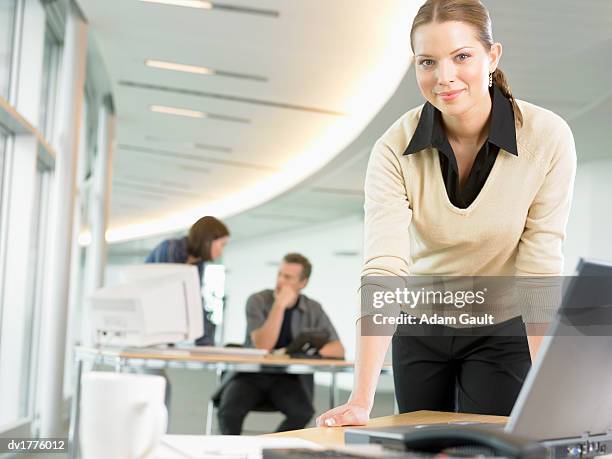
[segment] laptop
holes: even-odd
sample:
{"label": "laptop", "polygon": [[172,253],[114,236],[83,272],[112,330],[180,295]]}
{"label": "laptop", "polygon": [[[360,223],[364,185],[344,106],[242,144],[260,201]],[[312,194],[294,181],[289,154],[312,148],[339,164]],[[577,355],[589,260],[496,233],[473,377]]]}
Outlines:
{"label": "laptop", "polygon": [[[576,274],[567,286],[559,312],[551,324],[539,351],[538,356],[527,376],[506,425],[499,426],[506,438],[515,437],[535,440],[553,449],[563,446],[564,451],[577,444],[576,439],[583,441],[579,449],[606,449],[605,441],[612,443],[612,365],[612,263],[581,259],[577,267]],[[381,428],[345,429],[345,439],[347,443],[389,443],[403,441],[418,430],[428,429],[429,425]],[[489,428],[489,425],[479,424],[476,429]],[[441,430],[445,428],[438,424],[431,428]],[[464,430],[466,426],[461,424],[457,429]]]}

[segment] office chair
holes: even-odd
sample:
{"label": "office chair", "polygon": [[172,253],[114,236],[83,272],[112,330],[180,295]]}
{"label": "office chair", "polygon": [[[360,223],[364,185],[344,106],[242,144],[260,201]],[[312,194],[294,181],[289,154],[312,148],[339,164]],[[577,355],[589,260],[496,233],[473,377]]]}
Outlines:
{"label": "office chair", "polygon": [[[205,435],[211,435],[213,430],[213,425],[215,416],[215,412],[219,405],[220,399],[220,391],[215,391],[215,392],[208,402],[205,430]],[[277,412],[278,410],[268,401],[264,400],[251,411],[260,412]],[[225,371],[217,370],[217,380],[218,384],[222,382],[223,378],[226,373]],[[240,348],[245,347],[241,344],[237,343],[228,343],[223,347],[235,347]]]}
{"label": "office chair", "polygon": [[[205,435],[212,435],[215,412],[219,405],[219,398],[214,398],[209,399],[207,411],[207,416],[205,430]],[[259,404],[250,411],[259,412],[281,412],[277,409],[271,403],[265,400]],[[267,432],[260,432],[263,433],[269,433]]]}
{"label": "office chair", "polygon": [[[219,406],[221,391],[219,388],[208,401],[207,412],[205,427],[205,435],[212,435],[215,412],[215,409]],[[261,412],[281,412],[271,404],[271,402],[264,400],[250,411]],[[220,370],[217,370],[217,384],[218,386],[222,384],[223,380],[227,373],[234,373]],[[312,399],[314,388],[314,378],[311,376],[310,381],[307,382],[309,392]],[[245,347],[241,344],[235,343],[229,343],[224,346],[227,347]]]}

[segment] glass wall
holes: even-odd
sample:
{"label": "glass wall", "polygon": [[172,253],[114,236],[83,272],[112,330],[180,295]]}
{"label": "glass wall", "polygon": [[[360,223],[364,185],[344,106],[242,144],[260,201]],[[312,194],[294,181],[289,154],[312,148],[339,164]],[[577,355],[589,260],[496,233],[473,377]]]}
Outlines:
{"label": "glass wall", "polygon": [[[5,166],[5,156],[6,142],[7,136],[4,130],[0,124],[0,210],[2,207],[3,198],[2,200],[3,190],[3,182]],[[0,234],[2,234],[2,222],[0,219]],[[0,212],[0,215],[2,215],[2,212]]]}
{"label": "glass wall", "polygon": [[41,93],[41,106],[39,124],[40,129],[46,137],[50,137],[53,129],[53,114],[55,107],[55,103],[57,92],[57,85],[60,68],[61,46],[60,42],[49,23],[47,23],[45,34],[45,42],[43,62],[43,73]]}
{"label": "glass wall", "polygon": [[17,0],[2,0],[0,3],[0,97],[8,99],[13,43],[16,4]]}
{"label": "glass wall", "polygon": [[28,273],[27,285],[26,314],[26,328],[24,332],[24,358],[22,379],[23,383],[23,390],[21,394],[20,415],[24,417],[32,417],[34,413],[34,406],[36,390],[36,376],[41,314],[40,307],[42,303],[44,274],[45,244],[46,231],[44,223],[47,222],[50,180],[52,174],[46,165],[38,161],[35,184],[34,204],[32,210],[32,224],[30,230],[30,246],[28,256],[28,264],[31,268]]}
{"label": "glass wall", "polygon": [[[41,346],[42,315],[53,278],[53,269],[45,261],[49,255],[49,214],[52,207],[54,164],[51,140],[57,127],[56,119],[61,73],[61,66],[67,18],[69,13],[68,2],[42,2],[38,0],[0,0],[0,97],[7,101],[0,106],[0,433],[20,437],[35,436],[40,407],[36,404],[41,391],[56,375],[39,372],[41,359],[53,359],[61,362],[61,356],[53,356]],[[101,98],[93,84],[88,82],[87,103],[83,111],[84,127],[80,136],[83,145],[80,160],[78,184],[83,197],[77,200],[86,225],[88,181],[93,172],[96,132],[96,115]],[[68,375],[71,369],[73,340],[71,334],[67,339],[69,349],[65,365]],[[82,248],[75,249],[76,266],[82,266]],[[67,333],[77,335],[78,323],[73,323]],[[72,236],[78,239],[80,224]],[[78,289],[80,282],[74,281],[72,287]],[[67,377],[68,386],[74,381]],[[2,123],[11,129],[2,129]],[[10,110],[4,109],[7,102]]]}
{"label": "glass wall", "polygon": [[[5,215],[6,211],[5,195],[6,195],[5,189],[7,146],[8,133],[0,124],[0,292],[3,288],[4,271],[6,266],[5,260],[6,232],[7,215]],[[0,330],[2,330],[3,306],[3,302],[0,294]]]}
{"label": "glass wall", "polygon": [[[7,146],[8,133],[0,124],[0,292],[3,288],[4,271],[5,269],[6,223],[7,217],[5,214],[6,210],[5,193],[6,160],[7,156],[6,152]],[[0,297],[0,330],[2,329],[3,303],[1,296]]]}

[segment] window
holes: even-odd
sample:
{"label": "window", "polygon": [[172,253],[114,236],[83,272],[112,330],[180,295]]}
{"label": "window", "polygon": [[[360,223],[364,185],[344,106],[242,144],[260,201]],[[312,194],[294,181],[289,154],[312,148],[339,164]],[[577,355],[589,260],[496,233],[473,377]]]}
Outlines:
{"label": "window", "polygon": [[[93,170],[95,162],[95,156],[97,133],[97,117],[96,110],[98,106],[95,102],[95,95],[90,86],[86,83],[85,96],[81,118],[81,129],[76,184],[77,189],[75,199],[72,254],[69,293],[69,320],[67,330],[65,362],[74,362],[74,346],[83,343],[89,331],[83,329],[84,312],[85,296],[87,294],[86,273],[87,248],[78,245],[78,238],[80,231],[89,229],[92,193],[91,187]],[[72,394],[74,377],[73,372],[74,366],[66,363],[64,379],[64,394],[66,398]]]}
{"label": "window", "polygon": [[48,22],[46,26],[43,65],[43,74],[40,100],[41,104],[40,109],[39,130],[44,134],[46,138],[50,138],[53,130],[53,114],[55,110],[55,103],[57,92],[57,85],[60,67],[61,49],[60,41],[55,37],[57,36]]}
{"label": "window", "polygon": [[[57,123],[54,119],[60,82],[64,37],[71,2],[31,0],[0,0],[0,97],[8,103],[9,109],[0,106],[0,123],[7,125],[7,131],[0,124],[0,434],[9,433],[14,436],[29,436],[36,430],[36,418],[41,408],[35,404],[37,389],[49,381],[37,381],[39,364],[42,359],[60,360],[61,356],[50,356],[39,350],[42,305],[47,284],[54,282],[52,266],[44,266],[48,229],[48,212],[52,205],[53,151],[48,151]],[[83,110],[84,121],[80,139],[83,146],[79,166],[79,218],[85,226],[88,222],[88,188],[95,155],[98,99],[91,82],[86,90],[87,101]],[[67,341],[69,350],[66,366],[70,372],[73,340],[79,336],[74,324],[69,324]],[[81,298],[83,269],[76,271],[71,283],[74,293],[71,298]],[[78,246],[73,252],[76,259],[74,266],[82,267],[83,249]],[[50,380],[60,379],[57,373],[42,375]],[[71,310],[70,319],[73,323],[78,314]],[[75,301],[79,313],[82,304]]]}
{"label": "window", "polygon": [[[0,210],[2,207],[3,181],[5,166],[5,156],[6,142],[7,136],[0,125]],[[2,232],[2,223],[0,220],[0,235]]]}
{"label": "window", "polygon": [[10,221],[10,226],[2,225],[3,254],[1,258],[4,264],[0,302],[1,314],[0,331],[0,385],[0,431],[5,430],[8,426],[27,423],[33,416],[37,350],[42,290],[42,262],[44,255],[49,187],[49,168],[36,159],[36,151],[26,151],[14,138],[4,164],[11,164],[5,168],[3,189],[7,190],[2,203],[3,221]]}
{"label": "window", "polygon": [[[4,257],[5,253],[6,227],[7,219],[5,214],[6,208],[5,199],[6,191],[5,193],[6,157],[7,142],[8,134],[0,124],[0,291],[3,287],[3,273],[5,268]],[[3,302],[0,295],[0,330],[2,329],[3,307]]]}
{"label": "window", "polygon": [[0,2],[0,96],[8,100],[8,95],[10,80],[14,28],[16,4],[16,0],[4,0]]}
{"label": "window", "polygon": [[28,277],[26,287],[27,296],[26,301],[26,327],[24,331],[22,378],[24,389],[21,394],[20,407],[20,417],[30,418],[34,415],[35,403],[38,347],[39,343],[41,310],[44,274],[45,244],[47,215],[49,206],[50,185],[52,174],[48,167],[38,161],[36,171],[34,198],[32,213],[32,222],[29,241],[28,264],[31,268],[27,273]]}
{"label": "window", "polygon": [[216,325],[215,335],[215,342],[223,341],[224,337],[222,336],[223,326],[224,303],[225,291],[226,274],[224,266],[219,264],[207,264],[205,267],[202,293],[204,301],[205,315],[208,311],[210,320]]}

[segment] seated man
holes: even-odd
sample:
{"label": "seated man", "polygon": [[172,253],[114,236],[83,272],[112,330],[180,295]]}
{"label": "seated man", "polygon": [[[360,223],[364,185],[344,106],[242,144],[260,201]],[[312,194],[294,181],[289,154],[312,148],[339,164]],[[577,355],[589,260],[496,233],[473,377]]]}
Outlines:
{"label": "seated man", "polygon": [[[285,347],[305,329],[315,329],[327,331],[329,335],[328,342],[318,351],[322,357],[343,358],[344,349],[331,322],[319,303],[300,293],[307,285],[311,271],[311,264],[303,255],[293,253],[285,256],[279,268],[275,290],[264,290],[249,296],[246,307],[247,323],[246,346],[262,349],[273,350]],[[313,375],[296,375],[272,373],[239,373],[231,376],[218,395],[219,406],[218,415],[221,434],[241,434],[243,421],[250,410],[263,403],[271,405],[284,414],[286,418],[278,427],[277,432],[304,428],[313,416],[314,410],[312,405],[313,387]]]}

